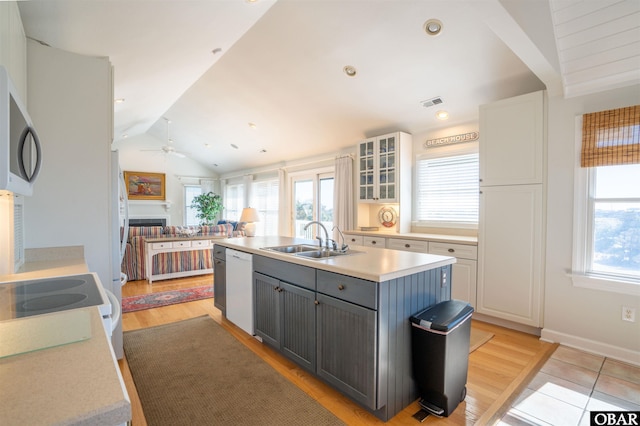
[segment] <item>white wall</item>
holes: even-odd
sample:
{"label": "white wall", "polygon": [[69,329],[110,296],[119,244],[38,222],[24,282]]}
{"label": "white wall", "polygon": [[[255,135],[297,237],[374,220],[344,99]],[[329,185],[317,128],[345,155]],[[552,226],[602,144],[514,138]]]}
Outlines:
{"label": "white wall", "polygon": [[161,173],[165,173],[166,189],[166,201],[170,203],[168,208],[164,202],[156,201],[143,201],[135,200],[130,202],[129,216],[133,218],[167,218],[167,225],[184,225],[184,210],[183,205],[185,184],[199,184],[199,178],[217,179],[214,188],[214,193],[220,195],[220,188],[217,175],[213,172],[190,158],[180,158],[174,155],[168,155],[161,152],[154,152],[142,151],[138,147],[142,146],[146,149],[158,149],[167,142],[149,135],[145,134],[123,140],[112,145],[119,150],[120,166],[123,171],[131,171]]}
{"label": "white wall", "polygon": [[633,323],[621,321],[621,305],[634,307],[640,313],[640,297],[582,288],[574,287],[570,278],[566,274],[571,268],[572,260],[573,216],[573,183],[576,160],[575,143],[575,117],[586,113],[622,107],[640,103],[640,86],[636,86],[568,100],[550,98],[548,112],[548,155],[547,228],[544,322],[543,338],[640,364],[640,320]]}
{"label": "white wall", "polygon": [[25,248],[33,248],[83,245],[88,269],[97,272],[104,286],[109,288],[111,284],[110,249],[110,152],[111,122],[110,109],[113,104],[111,84],[111,65],[108,59],[84,56],[45,46],[33,41],[28,41],[28,87],[29,111],[42,144],[43,158],[40,175],[34,186],[33,196],[25,198]]}

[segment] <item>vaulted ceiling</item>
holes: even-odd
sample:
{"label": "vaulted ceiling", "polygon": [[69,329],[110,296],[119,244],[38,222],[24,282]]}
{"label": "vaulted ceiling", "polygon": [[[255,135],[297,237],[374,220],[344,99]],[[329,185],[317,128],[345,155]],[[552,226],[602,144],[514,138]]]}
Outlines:
{"label": "vaulted ceiling", "polygon": [[[570,97],[640,83],[640,2],[636,0],[338,0],[264,0],[122,1],[35,0],[18,3],[27,36],[56,48],[92,56],[108,56],[114,66],[114,96],[125,100],[114,105],[115,146],[140,150],[170,146],[220,174],[339,151],[371,135],[400,130],[413,134],[478,120],[478,104],[546,88],[551,96]],[[443,23],[440,35],[428,35],[423,26],[432,18]],[[435,113],[446,109],[450,118],[445,122],[437,120]],[[438,97],[443,103],[432,107],[423,106],[424,101]],[[355,67],[356,76],[346,76],[344,66]],[[149,138],[135,137],[147,133],[158,141],[149,148]]]}

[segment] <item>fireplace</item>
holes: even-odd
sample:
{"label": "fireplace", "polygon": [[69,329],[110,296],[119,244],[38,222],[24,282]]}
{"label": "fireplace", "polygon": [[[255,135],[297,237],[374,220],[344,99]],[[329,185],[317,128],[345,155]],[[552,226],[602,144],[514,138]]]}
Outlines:
{"label": "fireplace", "polygon": [[162,226],[162,227],[166,226],[166,219],[164,218],[149,218],[145,219],[129,219],[129,227],[152,226]]}

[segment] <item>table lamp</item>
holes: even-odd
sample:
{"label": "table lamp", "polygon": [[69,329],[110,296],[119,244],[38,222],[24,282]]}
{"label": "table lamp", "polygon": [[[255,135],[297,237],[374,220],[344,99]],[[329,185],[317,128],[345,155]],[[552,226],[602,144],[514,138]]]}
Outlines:
{"label": "table lamp", "polygon": [[251,237],[255,236],[256,228],[255,222],[259,221],[259,217],[258,214],[257,209],[249,207],[243,208],[239,222],[247,222],[244,228],[246,236]]}

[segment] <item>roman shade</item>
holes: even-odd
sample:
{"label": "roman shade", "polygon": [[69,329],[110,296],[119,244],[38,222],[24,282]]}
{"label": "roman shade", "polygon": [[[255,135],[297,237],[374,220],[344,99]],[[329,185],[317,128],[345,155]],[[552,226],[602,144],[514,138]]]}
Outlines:
{"label": "roman shade", "polygon": [[583,115],[582,136],[581,167],[595,167],[612,165],[635,164],[640,163],[640,105],[591,113]]}

